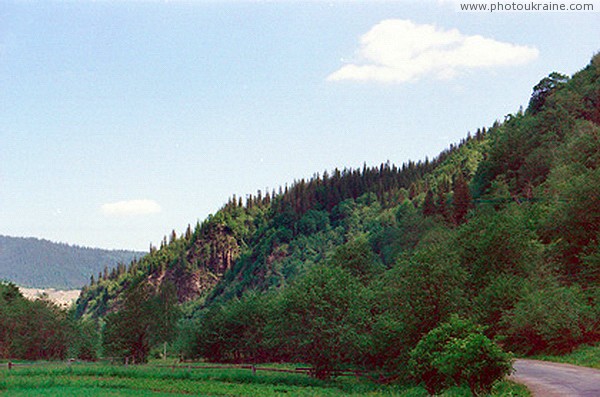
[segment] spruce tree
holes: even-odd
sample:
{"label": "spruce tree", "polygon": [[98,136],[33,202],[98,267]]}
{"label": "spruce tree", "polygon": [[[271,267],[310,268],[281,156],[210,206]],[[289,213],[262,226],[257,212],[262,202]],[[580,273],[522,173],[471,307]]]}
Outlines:
{"label": "spruce tree", "polygon": [[423,215],[426,216],[430,216],[435,214],[437,210],[434,200],[433,192],[429,188],[426,194],[423,206]]}
{"label": "spruce tree", "polygon": [[464,223],[467,214],[472,205],[472,198],[469,189],[468,185],[463,176],[462,173],[459,173],[455,180],[454,185],[453,215],[453,220],[456,225]]}

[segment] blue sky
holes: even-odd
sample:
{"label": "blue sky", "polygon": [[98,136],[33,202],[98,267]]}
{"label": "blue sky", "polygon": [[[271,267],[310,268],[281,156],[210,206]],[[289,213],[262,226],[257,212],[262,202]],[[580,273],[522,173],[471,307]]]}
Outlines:
{"label": "blue sky", "polygon": [[380,164],[388,160],[396,164],[434,156],[450,144],[526,105],[533,85],[553,70],[571,74],[584,67],[600,48],[600,13],[575,13],[524,12],[520,13],[458,13],[454,1],[181,1],[5,1],[0,2],[0,235],[30,236],[88,246],[146,250],[150,242],[157,243],[173,229],[179,231],[218,210],[231,195],[243,196],[267,188],[272,189],[328,169]]}

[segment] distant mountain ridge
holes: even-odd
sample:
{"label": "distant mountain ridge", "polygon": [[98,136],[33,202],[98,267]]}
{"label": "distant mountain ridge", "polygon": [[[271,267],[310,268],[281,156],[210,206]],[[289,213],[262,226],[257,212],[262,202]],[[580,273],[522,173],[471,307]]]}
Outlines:
{"label": "distant mountain ridge", "polygon": [[35,238],[12,237],[0,235],[0,279],[4,279],[26,287],[66,289],[77,289],[89,282],[91,276],[97,277],[98,273],[115,268],[119,263],[123,264],[131,262],[135,258],[140,258],[146,253],[123,250],[109,250],[76,246],[63,243],[57,243],[46,240]]}

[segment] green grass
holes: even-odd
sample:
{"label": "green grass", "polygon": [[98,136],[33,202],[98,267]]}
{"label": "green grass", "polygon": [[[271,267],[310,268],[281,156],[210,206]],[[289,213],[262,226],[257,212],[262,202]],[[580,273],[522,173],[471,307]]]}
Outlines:
{"label": "green grass", "polygon": [[571,364],[599,369],[600,369],[600,343],[595,345],[585,345],[579,347],[569,354],[563,355],[542,355],[527,357],[527,358]]}
{"label": "green grass", "polygon": [[48,388],[22,389],[12,390],[10,392],[10,397],[29,397],[42,395],[46,397],[69,397],[73,396],[100,397],[108,396],[109,397],[115,396],[124,397],[135,397],[139,396],[146,397],[171,397],[175,395],[171,393],[154,392],[145,390],[118,389],[91,387],[50,387]]}
{"label": "green grass", "polygon": [[[5,368],[0,369],[0,395],[13,396],[53,396],[57,397],[76,396],[145,396],[158,397],[178,395],[211,396],[324,396],[385,396],[424,397],[428,395],[423,388],[394,385],[381,385],[352,378],[341,378],[327,382],[314,379],[302,374],[258,371],[254,376],[248,369],[211,369],[163,368],[152,366],[131,366],[127,367],[95,364],[74,364],[69,367],[64,364],[45,364],[17,367],[10,371]],[[501,382],[495,389],[494,396],[529,396],[525,389],[510,382]],[[447,397],[461,397],[470,395],[466,388],[453,388],[443,395]]]}

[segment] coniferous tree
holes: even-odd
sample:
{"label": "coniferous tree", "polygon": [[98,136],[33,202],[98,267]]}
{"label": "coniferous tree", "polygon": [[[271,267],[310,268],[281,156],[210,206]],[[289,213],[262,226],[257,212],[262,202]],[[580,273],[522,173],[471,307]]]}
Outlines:
{"label": "coniferous tree", "polygon": [[454,223],[458,225],[463,223],[468,212],[472,205],[472,198],[469,189],[469,187],[462,174],[463,173],[459,173],[455,180],[454,186],[453,209],[453,219]]}
{"label": "coniferous tree", "polygon": [[533,88],[533,92],[528,107],[528,111],[535,114],[541,110],[550,94],[559,86],[565,83],[569,80],[568,76],[555,72],[553,72],[544,78]]}
{"label": "coniferous tree", "polygon": [[438,187],[438,194],[436,206],[437,208],[437,213],[441,215],[442,216],[444,220],[448,221],[450,217],[450,216],[448,208],[446,201],[446,195],[444,189],[440,187],[439,189]]}
{"label": "coniferous tree", "polygon": [[428,188],[428,190],[425,197],[423,205],[423,215],[425,216],[429,216],[434,215],[437,211],[432,190]]}

